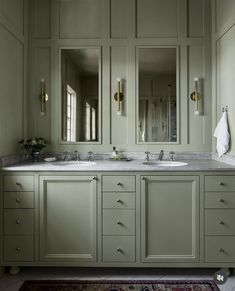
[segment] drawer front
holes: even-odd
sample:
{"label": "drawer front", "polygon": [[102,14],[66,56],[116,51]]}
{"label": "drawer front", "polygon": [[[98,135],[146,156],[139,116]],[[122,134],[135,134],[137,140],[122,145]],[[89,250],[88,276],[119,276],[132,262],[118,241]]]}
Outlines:
{"label": "drawer front", "polygon": [[235,217],[235,210],[233,209],[219,210],[221,209],[207,209],[205,212],[205,231],[206,235],[235,235],[235,223],[234,225]]}
{"label": "drawer front", "polygon": [[235,191],[235,176],[205,176],[205,191]]}
{"label": "drawer front", "polygon": [[205,238],[205,261],[208,262],[234,262],[235,260],[235,236],[210,236]]}
{"label": "drawer front", "polygon": [[235,208],[235,192],[205,192],[205,207],[208,208]]}
{"label": "drawer front", "polygon": [[103,212],[103,234],[106,235],[135,235],[135,212],[136,211],[132,210],[106,209],[104,209]]}
{"label": "drawer front", "polygon": [[116,191],[121,192],[128,192],[135,191],[135,176],[103,176],[103,191],[109,192],[108,191],[112,192]]}
{"label": "drawer front", "polygon": [[4,192],[4,208],[34,208],[34,192]]}
{"label": "drawer front", "polygon": [[5,236],[4,239],[4,261],[33,261],[34,259],[34,237],[32,236]]}
{"label": "drawer front", "polygon": [[102,258],[104,262],[135,262],[135,236],[103,236],[103,258]]}
{"label": "drawer front", "polygon": [[7,235],[30,235],[34,234],[34,210],[28,209],[27,210],[17,209],[11,210],[13,209],[6,209],[4,212],[4,234]]}
{"label": "drawer front", "polygon": [[30,176],[12,175],[7,175],[5,176],[4,177],[4,191],[34,191],[34,176]]}
{"label": "drawer front", "polygon": [[118,193],[106,192],[104,193],[103,194],[103,208],[123,208],[123,209],[127,208],[131,209],[135,209],[135,193],[129,193],[131,192],[125,193]]}

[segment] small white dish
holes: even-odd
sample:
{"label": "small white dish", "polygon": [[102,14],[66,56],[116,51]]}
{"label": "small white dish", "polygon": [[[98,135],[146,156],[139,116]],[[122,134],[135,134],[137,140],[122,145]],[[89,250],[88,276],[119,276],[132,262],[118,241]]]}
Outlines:
{"label": "small white dish", "polygon": [[57,161],[56,160],[56,158],[54,157],[47,157],[49,158],[44,158],[44,161],[49,162]]}

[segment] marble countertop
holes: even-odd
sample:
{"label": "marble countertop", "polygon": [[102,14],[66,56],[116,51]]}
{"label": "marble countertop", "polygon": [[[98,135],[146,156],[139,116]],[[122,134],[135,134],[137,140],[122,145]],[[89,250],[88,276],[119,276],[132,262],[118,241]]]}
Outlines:
{"label": "marble countertop", "polygon": [[[91,172],[98,171],[102,172],[119,171],[123,172],[127,171],[140,172],[148,171],[161,172],[166,172],[170,171],[174,172],[201,171],[199,172],[208,171],[235,171],[235,166],[228,164],[220,162],[213,160],[204,159],[200,160],[179,160],[188,164],[184,166],[175,167],[169,166],[165,167],[159,165],[157,160],[151,160],[152,163],[148,165],[144,165],[142,160],[120,161],[100,160],[96,160],[95,164],[87,162],[84,164],[73,162],[65,162],[61,161],[49,162],[27,162],[21,163],[14,165],[1,168],[2,171],[17,171],[40,172],[64,172],[68,171],[77,172]],[[169,162],[168,160],[163,162]]]}

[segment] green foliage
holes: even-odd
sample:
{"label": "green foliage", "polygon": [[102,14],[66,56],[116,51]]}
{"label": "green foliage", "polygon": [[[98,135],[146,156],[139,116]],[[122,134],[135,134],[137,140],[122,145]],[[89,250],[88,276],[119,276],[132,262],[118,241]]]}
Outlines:
{"label": "green foliage", "polygon": [[40,151],[45,147],[46,147],[47,142],[44,138],[40,137],[35,137],[37,138],[31,139],[31,138],[25,141],[26,140],[22,140],[19,142],[22,146],[24,148],[29,152],[36,152]]}

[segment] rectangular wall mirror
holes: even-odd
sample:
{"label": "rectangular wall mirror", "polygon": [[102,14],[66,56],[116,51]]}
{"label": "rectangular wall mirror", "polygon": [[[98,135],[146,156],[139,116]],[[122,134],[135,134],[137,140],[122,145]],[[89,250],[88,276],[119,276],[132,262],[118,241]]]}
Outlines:
{"label": "rectangular wall mirror", "polygon": [[100,48],[78,48],[74,49],[61,49],[61,92],[62,96],[61,100],[62,104],[62,141],[69,142],[98,142],[100,138],[100,69],[101,57]]}
{"label": "rectangular wall mirror", "polygon": [[138,143],[158,143],[168,143],[177,142],[177,117],[177,75],[177,47],[152,47],[150,48],[137,48],[137,58],[138,64],[137,68],[138,99]]}

